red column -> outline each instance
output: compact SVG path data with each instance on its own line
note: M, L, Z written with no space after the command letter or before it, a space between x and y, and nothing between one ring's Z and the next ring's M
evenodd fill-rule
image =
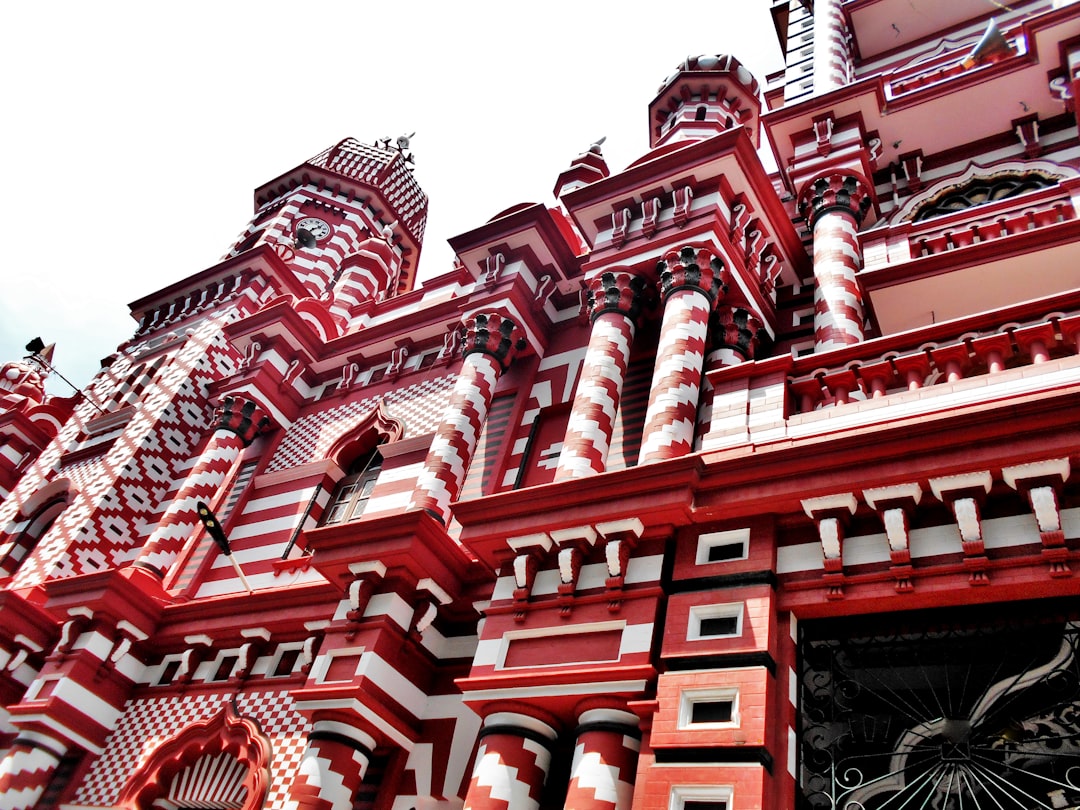
M577 738L565 807L577 810L629 810L633 796L635 773L641 735L635 714L613 709L592 709L582 713L578 721Z
M503 712L489 715L486 719L480 735L473 773L465 800L464 810L536 810L539 805L551 758L550 747L557 735L551 726L535 718L518 713Z
M215 414L214 431L201 454L155 530L144 546L134 563L163 577L182 550L184 544L200 522L197 512L197 502L211 503L240 453L270 421L255 402L237 397L226 397Z
M706 250L684 247L681 251L669 253L658 265L664 301L664 313L643 433L640 462L644 464L685 455L692 450L709 317L712 309L725 287L723 283L724 267L722 261Z
M348 724L336 721L321 720L314 723L303 758L290 786L289 799L284 806L285 810L351 810L354 798L363 781L376 742L371 736Z
M51 780L57 766L67 746L36 731L32 737L18 736L0 763L0 805L7 810L29 810L34 807Z
M590 341L585 357L556 472L556 480L583 477L604 472L636 327L645 281L639 277L626 272L608 271L593 277L588 284L588 294L593 320Z
M857 234L862 218L871 205L868 185L860 177L835 173L820 177L809 183L802 196L800 207L813 230L815 290L815 351L824 351L861 342L864 338L864 309L862 295L856 276L861 267L861 256Z
M498 313L475 314L466 324L465 357L449 402L418 479L409 508L424 509L444 523L449 516L449 505L459 494L489 408L499 376L507 369L518 351L525 347L523 332L512 320Z

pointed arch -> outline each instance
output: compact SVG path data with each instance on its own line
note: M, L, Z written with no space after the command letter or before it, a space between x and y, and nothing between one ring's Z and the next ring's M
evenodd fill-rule
M399 440L404 434L405 428L404 423L389 414L384 401L380 398L373 409L363 416L359 423L341 437L331 447L328 455L345 474L336 482L320 521L323 525L359 519L363 514L381 473L383 460L379 448L383 445Z
M118 797L116 807L122 810L154 810L177 806L191 806L194 800L200 802L197 806L222 810L256 810L263 806L269 786L270 743L253 720L240 717L230 704L211 717L192 723L156 749L150 757L134 771Z
M344 432L330 447L327 454L342 469L348 469L355 459L378 445L391 443L399 440L404 436L406 427L404 421L391 415L383 399L379 398L372 409L362 416L354 426Z

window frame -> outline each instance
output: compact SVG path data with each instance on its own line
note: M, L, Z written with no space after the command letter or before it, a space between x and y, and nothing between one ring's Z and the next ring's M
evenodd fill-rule
M331 497L327 503L320 525L325 526L337 525L355 521L362 516L373 493L382 469L383 458L377 445L368 453L359 457L349 469L359 469L343 477L337 484ZM335 517L335 511L341 507L339 515Z

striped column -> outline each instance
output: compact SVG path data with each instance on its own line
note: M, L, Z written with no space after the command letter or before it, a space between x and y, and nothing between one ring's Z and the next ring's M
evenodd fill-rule
M351 309L360 304L374 301L385 295L391 279L397 271L398 260L392 248L385 240L369 238L359 246L356 252L344 260L339 280L335 285L329 311L348 323Z
M611 272L596 275L588 284L588 300L592 313L592 331L555 475L556 480L584 477L604 472L632 344L645 286L644 279L626 272Z
M474 769L465 799L464 810L535 810L539 807L543 789L551 759L551 746L557 735L551 726L535 718L515 713L496 713L487 717L480 733Z
M29 810L34 807L49 784L67 746L53 739L37 733L17 737L0 763L0 805L6 810Z
M799 206L813 231L815 290L815 351L820 352L860 342L864 339L864 310L862 296L856 277L862 265L857 231L871 203L868 184L854 175L830 174L811 181L803 193Z
M214 430L204 449L156 528L133 564L151 571L159 576L164 576L181 551L184 544L200 522L197 512L198 501L209 503L214 499L242 449L251 443L258 434L270 421L254 401L235 397L226 397L215 414Z
M820 94L849 84L851 67L849 35L842 10L842 0L817 0L814 4L814 63L813 67L814 83L814 94Z
M720 305L711 321L709 343L712 348L705 360L705 370L710 371L734 366L755 358L769 337L759 318L746 309ZM710 433L714 412L713 406L715 394L712 384L707 376L703 376L701 385L700 406L698 413L698 436L703 437Z
M351 810L355 796L362 783L376 743L373 737L343 722L322 720L315 722L309 735L305 752L289 789L289 798L283 805L284 810Z
M628 712L611 709L595 709L584 712L580 717L570 779L565 806L577 810L629 810L631 806L641 734L636 716Z
M681 251L669 253L658 265L664 302L664 312L645 422L639 463L645 464L685 455L692 450L710 311L726 288L723 279L726 272L722 261L706 250L684 247Z
M525 348L524 332L509 318L497 313L479 313L466 322L465 357L449 402L418 479L409 508L423 509L444 523L449 518L450 504L459 494L489 408L499 376L507 369L518 352Z

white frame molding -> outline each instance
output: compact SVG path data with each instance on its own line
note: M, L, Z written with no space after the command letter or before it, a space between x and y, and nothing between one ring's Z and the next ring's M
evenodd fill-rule
M688 619L686 640L722 639L738 638L743 635L745 608L745 602L734 602L691 606ZM718 634L702 634L701 629L701 621L713 618L736 618L736 626L734 632Z
M723 729L740 727L739 698L739 690L737 686L700 689L689 689L680 691L678 726L679 730ZM693 707L699 703L729 702L731 706L731 720L723 722L693 722Z
M671 787L668 810L683 810L686 801L724 801L728 810L732 810L732 802L733 790L731 786L711 785L676 785Z
M750 527L731 530L703 533L698 537L695 561L695 565L709 565L732 562L748 559L750 542ZM743 551L741 556L725 560L709 561L709 551L713 548L734 544L742 543Z

